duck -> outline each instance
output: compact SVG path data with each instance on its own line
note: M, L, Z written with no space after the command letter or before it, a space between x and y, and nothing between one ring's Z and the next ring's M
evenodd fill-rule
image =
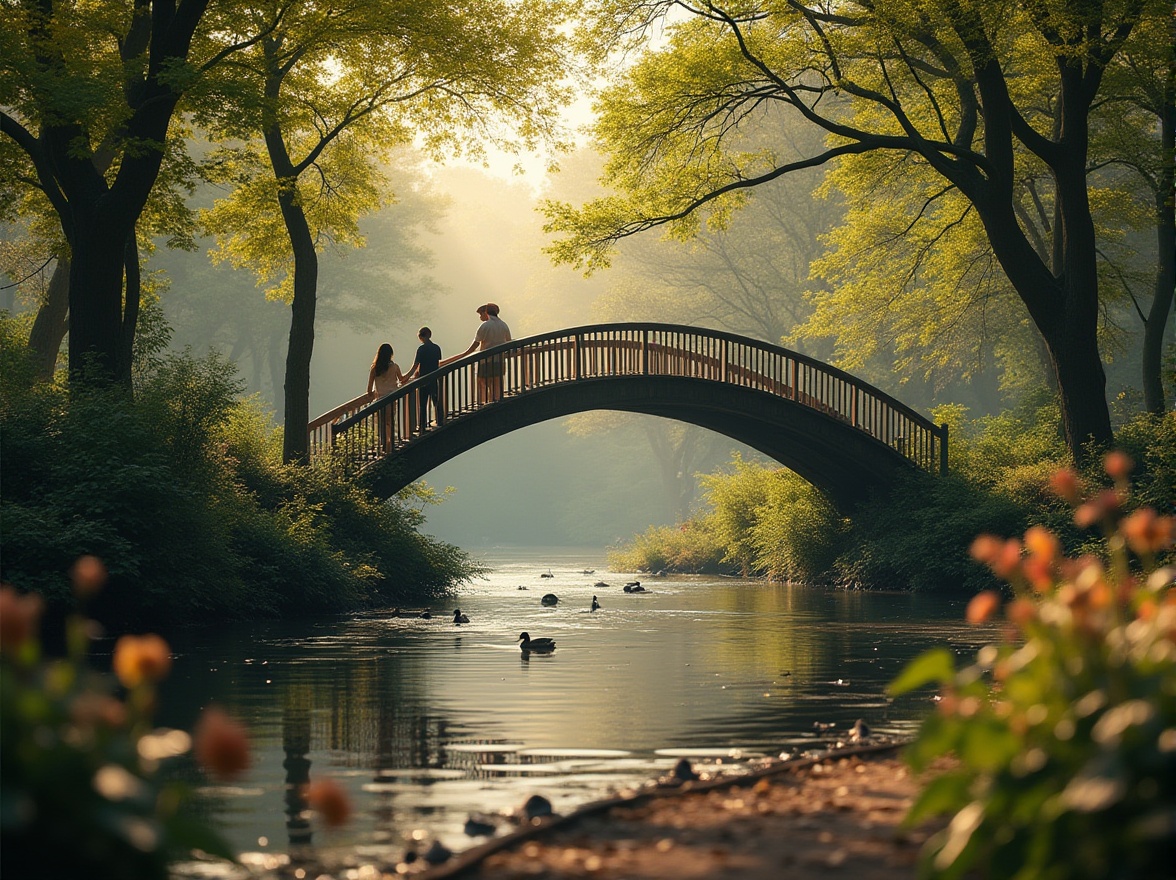
M600 604L596 595L592 597L591 607L591 611L594 612L600 608Z
M556 645L554 639L550 638L545 638L531 639L528 633L524 631L519 636L520 647L523 652L535 652L542 653L554 651Z
M468 616L462 613L460 608L456 608L454 612L453 624L458 625L470 622Z
M548 593L543 596L540 603L544 606L555 606L558 602L558 596L552 593Z
M401 609L397 607L391 610L390 617L393 618L400 618L402 615Z
M550 569L548 571L540 574L540 578L553 578L554 576Z
M581 573L585 575L589 575L595 573L595 569L584 569Z
M418 618L421 619L431 619L432 616L429 607L419 613Z
M602 581L598 581L593 585L597 588L609 588L610 585L606 582Z

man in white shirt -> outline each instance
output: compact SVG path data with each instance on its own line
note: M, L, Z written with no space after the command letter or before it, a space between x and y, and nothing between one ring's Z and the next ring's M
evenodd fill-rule
M466 351L442 361L444 365L466 356L477 350L482 351L511 341L510 330L506 323L499 318L499 305L491 302L478 307L477 311L480 317L481 323L471 344ZM479 403L484 403L498 400L502 394L502 380L504 369L504 360L501 355L483 360L479 365L477 378Z

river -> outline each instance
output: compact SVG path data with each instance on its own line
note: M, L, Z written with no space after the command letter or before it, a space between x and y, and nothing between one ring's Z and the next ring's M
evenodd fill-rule
M713 576L652 577L607 570L602 556L580 550L528 549L473 553L494 571L466 586L428 620L367 613L325 620L257 623L188 631L174 641L175 658L159 717L163 723L190 729L201 707L215 701L248 724L254 749L253 767L234 785L201 785L201 806L252 866L275 867L291 853L345 849L377 862L395 861L406 848L437 839L456 851L480 842L462 830L470 814L509 812L535 792L549 798L558 812L667 772L684 755L700 766L744 767L760 758L820 747L862 719L880 736L907 736L931 706L929 692L891 701L884 689L910 657L940 643L969 654L991 634L963 623L963 598L821 589ZM346 787L355 811L353 821L334 831L307 822L290 790L327 775ZM517 645L520 632L557 641L552 654L524 654ZM623 584L637 579L648 592L624 593ZM453 608L460 607L471 622L454 626ZM540 602L549 591L559 597L554 608ZM589 610L595 594L602 608Z

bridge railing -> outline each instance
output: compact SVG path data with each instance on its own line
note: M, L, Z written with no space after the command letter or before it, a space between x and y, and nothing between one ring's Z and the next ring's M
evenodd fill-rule
M653 323L590 325L522 339L459 360L376 401L360 396L316 418L308 427L310 453L313 458L334 447L362 467L436 429L434 424L418 425L419 398L429 384L437 385L441 423L452 422L495 402L481 397L477 376L484 367L497 365L502 374L501 393L505 398L525 394L555 385L602 378L639 375L689 377L754 389L790 400L848 424L896 450L924 470L946 472L947 431L887 394L841 370L781 347L720 331Z

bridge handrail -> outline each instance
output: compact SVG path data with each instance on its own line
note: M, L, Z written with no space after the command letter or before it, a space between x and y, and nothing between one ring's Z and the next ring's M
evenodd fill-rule
M401 446L413 439L415 407L410 406L416 392L428 383L441 387L446 419L456 418L479 406L471 398L476 366L495 357L513 365L522 364L522 387L514 388L503 379L505 395L515 394L560 382L615 375L634 375L633 363L640 363L642 371L653 375L692 375L696 373L648 372L652 353L666 361L674 359L716 372L720 381L744 378L732 384L753 384L845 421L892 447L924 468L946 472L946 426L938 426L889 394L844 371L803 354L776 345L725 331L656 322L588 324L523 338L462 358L424 377L419 377L376 401L363 394L317 417L307 426L312 458L334 445L336 437L366 424L365 449L387 446ZM527 376L526 354L540 356L563 350L577 352L572 378ZM580 352L595 349L611 352L614 356L635 355L637 360L627 360L628 370L580 375ZM770 356L776 360L757 369L731 361L731 345ZM721 353L690 348L672 348L657 340L674 336L689 337L703 343L724 343ZM908 438L895 431L886 410L927 434L926 440L903 449ZM813 381L814 377L841 383L852 392L848 397L824 381ZM790 365L790 376L768 367ZM878 422L888 426L879 436ZM859 407L869 416L859 420ZM884 408L882 412L870 407L871 402ZM817 394L799 388L802 383ZM511 378L519 379L518 367ZM651 343L650 334L660 335ZM386 435L381 445L379 433Z

